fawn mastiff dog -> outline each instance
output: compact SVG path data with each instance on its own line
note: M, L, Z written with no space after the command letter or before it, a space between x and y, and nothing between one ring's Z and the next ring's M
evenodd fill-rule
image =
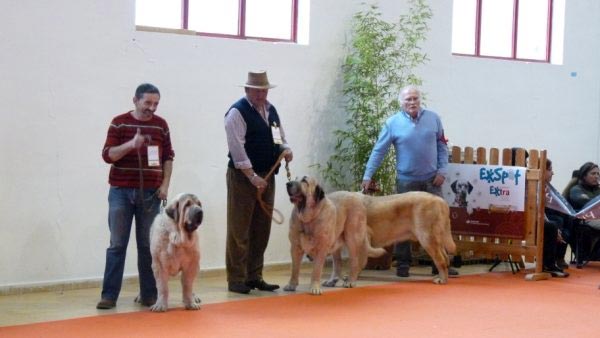
M309 255L313 260L313 268L311 278L310 293L314 295L321 295L321 274L327 255L334 253L339 259L334 258L334 268L330 279L323 284L327 286L336 286L341 270L341 250L344 244L347 248L350 262L350 277L344 281L344 287L354 287L360 271L365 267L368 256L375 257L384 254L385 250L381 248L375 249L371 247L367 235L366 217L367 212L360 195L343 192L330 193L326 195L315 179L304 177L301 181L287 182L287 191L291 201L294 205L290 221L289 238L291 245L292 273L288 284L284 287L284 291L295 291L299 281L299 275L300 265L303 254Z
M367 212L367 221L369 237L372 245L376 247L382 247L400 241L410 240L419 242L432 259L439 272L438 276L434 277L433 282L437 284L447 284L449 261L448 253L455 254L456 246L452 238L448 204L441 197L425 192L408 192L404 193L386 196L376 196L362 195L362 200Z
M203 211L201 203L194 194L180 194L168 204L163 213L156 216L150 231L150 247L152 258L152 267L156 281L158 293L157 301L149 310L159 312L166 311L168 307L168 283L169 277L181 272L182 296L186 310L196 310L200 308L200 299L193 294L193 283L199 269L200 252L198 245L198 235L196 230L201 224L203 217Z

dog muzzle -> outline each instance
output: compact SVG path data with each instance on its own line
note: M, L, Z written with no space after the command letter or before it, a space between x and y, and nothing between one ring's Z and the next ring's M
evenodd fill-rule
M201 207L196 205L190 207L187 212L187 219L184 226L186 231L190 232L190 233L194 231L199 227L202 222L203 218L203 211Z

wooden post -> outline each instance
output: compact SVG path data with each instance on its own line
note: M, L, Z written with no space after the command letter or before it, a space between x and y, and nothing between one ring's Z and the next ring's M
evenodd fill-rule
M548 279L552 276L549 273L543 272L543 254L544 232L545 210L545 194L546 184L545 180L547 159L545 150L542 150L539 161L540 177L537 192L537 206L536 221L537 225L536 230L536 263L535 272L526 275L524 279L532 281ZM534 162L533 158L529 161Z

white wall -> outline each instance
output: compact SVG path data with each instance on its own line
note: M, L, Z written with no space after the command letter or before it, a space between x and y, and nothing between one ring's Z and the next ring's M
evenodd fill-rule
M0 89L3 111L0 118L3 160L0 169L0 192L4 199L0 205L1 223L0 287L17 285L101 278L109 236L107 225L107 177L109 166L102 161L101 152L109 122L113 116L131 109L134 90L139 83L148 81L158 86L162 95L158 113L166 118L170 124L176 156L170 193L194 192L202 199L206 212L201 230L202 269L224 267L226 223L225 169L228 158L222 118L231 104L243 95L243 85L248 70L267 69L271 82L279 85L269 93L278 109L296 156L290 167L294 175L310 174L309 165L314 163L318 152L312 150L325 134L319 115L338 112L339 65L348 18L352 14L351 5L338 10L339 1L317 1L312 4L313 33L308 46L283 43L271 43L135 31L134 22L134 0L76 1L60 0L43 2L26 0L8 2L0 15L0 41L3 48L0 58ZM289 261L287 224L274 226L266 260L270 263ZM276 206L288 218L291 208L284 189L285 175L279 175ZM136 274L135 245L131 242L125 274Z
M458 146L511 147L520 146L530 149L546 149L553 162L555 174L553 185L562 191L573 171L586 161L598 162L600 154L599 142L600 110L600 60L597 55L600 50L600 23L597 19L600 14L600 1L566 1L564 64L558 65L455 56L450 55L452 1L433 1L434 18L431 25L431 34L425 48L431 60L420 72L425 79L424 88L427 92L428 106L440 113L451 143ZM576 78L570 75L576 71Z
M268 69L270 80L279 85L268 94L279 110L295 155L291 165L292 175L315 174L309 165L321 162L329 155L332 141L331 129L341 126L340 71L349 19L361 1L335 0L311 1L311 30L309 46L135 31L134 22L134 0L24 1L8 0L0 14L0 69L1 127L0 206L0 287L101 278L109 235L107 227L107 166L100 155L109 121L115 115L131 109L133 92L138 83L149 81L158 86L162 94L158 114L164 116L170 124L176 156L170 193L194 192L202 199L207 214L200 230L203 269L224 267L225 246L225 173L227 152L222 118L228 106L244 93L238 85L244 82L247 70ZM440 113L453 145L546 148L555 163L557 188L563 186L571 170L587 160L598 161L600 93L597 60L600 4L593 0L567 2L564 66L455 57L450 55L451 1L431 0L434 14L426 50L431 60L422 70L429 107ZM266 263L289 262L287 226L274 224ZM283 188L285 175L279 174L276 206L287 217L292 209ZM396 0L380 1L387 17L396 17L407 5ZM125 274L136 274L135 246L131 243Z

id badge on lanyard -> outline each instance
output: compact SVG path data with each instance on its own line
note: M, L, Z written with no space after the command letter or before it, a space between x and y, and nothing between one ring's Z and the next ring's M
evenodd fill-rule
M149 145L148 147L147 145L147 150L148 166L151 167L156 167L160 166L159 151L159 146L155 145Z
M273 122L273 124L271 127L273 138L274 145L275 144L283 144L283 143L279 127L278 127L276 122Z

